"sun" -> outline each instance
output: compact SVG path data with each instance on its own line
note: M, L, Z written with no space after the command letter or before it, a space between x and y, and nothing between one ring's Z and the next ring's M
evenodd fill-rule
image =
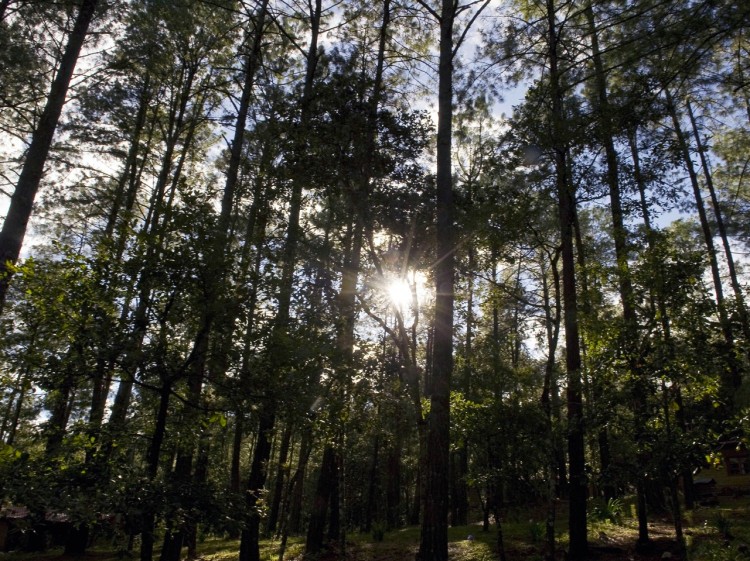
M412 288L407 280L402 278L396 278L388 280L386 287L386 291L391 304L397 309L402 312L407 311L413 302L413 295Z

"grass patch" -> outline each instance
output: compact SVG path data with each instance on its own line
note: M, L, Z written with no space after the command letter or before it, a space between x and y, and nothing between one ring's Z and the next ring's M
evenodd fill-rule
M702 507L684 514L684 528L688 554L687 561L732 561L750 558L750 552L745 544L750 544L750 498L722 498L720 506ZM627 502L622 505L607 505L602 516L589 516L589 541L597 561L621 561L626 558L641 561L659 561L664 551L675 551L673 523L665 518L653 517L648 530L655 544L654 551L647 554L636 553L634 548L638 534L637 524ZM382 528L382 534L350 532L347 536L347 559L351 561L413 561L419 547L420 529L415 526L389 531ZM541 561L544 557L546 534L544 509L516 509L508 513L502 525L503 539L507 558L528 561ZM485 533L479 524L448 528L450 561L489 561L497 559L497 530L494 525ZM233 561L237 559L240 541L208 536L197 545L200 561ZM138 560L138 542L133 551L124 555L109 544L103 544L89 550L82 561L107 561ZM42 553L16 553L0 554L0 561L65 561L61 547ZM555 529L558 560L567 546L567 508L560 504ZM284 559L288 561L300 561L304 548L304 537L292 537L287 543ZM278 561L280 544L278 540L261 540L261 560ZM334 561L341 556L334 545L330 552L321 556L321 561ZM618 516L610 516L613 506L617 506ZM156 560L159 554L157 545Z

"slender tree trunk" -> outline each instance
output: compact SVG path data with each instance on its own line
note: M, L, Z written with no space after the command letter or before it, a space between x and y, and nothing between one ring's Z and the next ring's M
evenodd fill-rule
M376 495L379 487L379 479L378 475L380 467L379 463L380 439L380 434L376 434L374 439L373 448L370 471L370 477L367 488L367 497L365 505L364 520L362 526L362 531L368 533L371 531L373 518L375 515L377 521L377 508L376 504L377 499Z
M645 183L641 169L637 138L637 129L628 132L628 139L634 171L634 176L639 193L641 211L648 245L650 252L655 249L654 231L652 227L650 208L647 200ZM675 360L675 345L671 333L670 317L661 288L656 291L650 290L652 299L655 303L662 328L662 337L668 353L668 360ZM683 491L686 509L694 508L695 499L693 484L693 474L691 468L687 468L682 471ZM685 434L688 429L682 403L681 390L679 384L675 384L676 400L678 407L676 417L679 428ZM663 271L659 270L658 286L662 286Z
M21 414L25 398L26 392L30 390L32 385L26 380L21 387L18 396L15 406L15 408L6 439L6 444L9 446L13 446L15 439Z
M258 511L262 493L267 477L267 463L271 453L271 438L275 423L275 411L267 403L261 408L257 442L254 450L251 468L246 488L246 501L249 514L249 519L242 531L239 555L239 561L260 561L259 543L260 535L260 523L261 517Z
M338 299L339 309L339 322L336 345L341 359L338 369L338 379L335 383L338 399L343 403L346 398L347 379L351 365L354 342L354 324L356 317L355 301L357 280L359 274L363 236L363 219L362 212L355 212L352 240L346 256L342 274L342 284ZM322 467L311 514L304 555L309 558L317 555L323 549L325 523L329 507L331 511L329 533L329 538L339 533L338 494L340 490L338 470L340 457L333 444L328 444L324 451ZM366 198L366 191L360 193L361 197Z
M437 164L436 181L437 201L435 287L433 362L428 392L430 399L430 412L428 418L426 462L423 468L426 474L420 547L418 557L422 561L448 561L449 464L449 433L450 419L449 402L453 364L454 257L455 247L451 144L452 140L453 90L453 37L456 6L452 0L443 0L441 5L440 24L437 147Z
M451 525L456 526L468 525L468 495L467 488L469 444L465 438L460 441L457 449L452 458ZM471 381L472 376L474 313L474 280L472 275L475 265L475 253L473 247L468 247L468 271L471 272L467 275L468 289L466 316L466 329L464 346L465 352L465 366L462 373L462 378L459 389L464 392L466 398L471 399ZM469 186L469 198L471 198L471 186Z
M303 183L302 170L298 169L299 175L293 178L289 209L287 229L282 259L282 271L277 296L278 305L266 354L269 358L269 374L273 375L282 369L286 354L284 341L289 324L292 291L294 286L294 272L300 236L300 219ZM253 455L247 490L247 502L250 515L248 521L242 531L239 561L260 561L259 541L260 514L257 510L257 504L266 481L266 465L270 458L270 436L275 426L276 391L271 387L261 405L259 435ZM307 58L306 74L301 105L301 120L303 129L309 118L309 103L311 99L315 73L319 55L318 50L318 38L322 13L322 0L316 0L311 17L311 38ZM301 141L296 158L304 159Z
M196 337L193 347L184 367L188 372L187 380L188 388L183 415L182 424L189 426L199 425L201 421L201 401L204 383L206 357L208 350L208 339L210 324L204 324ZM169 477L178 487L189 488L197 483L192 473L196 442L187 437L187 441L178 444L174 470ZM180 556L187 528L191 524L189 519L183 524L176 527L169 527L165 535L160 561L179 561ZM176 376L181 378L182 374Z
M330 482L331 487L330 500L330 513L327 537L330 543L335 543L338 539L339 547L339 552L342 557L346 559L345 542L345 533L342 524L343 502L344 496L343 479L343 472L344 468L342 455L338 452L344 448L340 441L335 450L334 460L335 472L335 476ZM342 438L339 434L339 439L341 442Z
M148 117L143 148L138 158L138 146L131 146L133 159L127 179L127 189L124 194L123 206L120 212L119 224L115 216L111 225L113 229L114 262L121 263L128 241L131 237L134 224L136 201L143 184L142 179L144 171L148 163L149 156L152 152L157 130L160 112L153 109ZM158 88L150 84L151 80L147 77L148 86L151 91L144 91L141 101L147 112L153 98L157 93ZM143 130L138 135L144 135Z
M208 480L209 472L209 462L211 450L211 441L212 435L206 430L201 436L199 441L198 450L193 477L193 483L199 488L203 487ZM184 529L184 544L187 548L187 559L193 560L198 558L197 548L198 542L198 525L195 519L189 520ZM177 561L180 561L178 556Z
M248 112L256 71L260 63L260 48L265 22L267 0L263 0L256 19L251 51L246 60L244 71L245 78L235 125L235 133L230 151L230 156L217 227L213 234L211 254L207 261L208 272L206 276L205 297L199 327L195 336L194 344L185 366L189 373L188 380L189 392L187 401L188 411L199 412L210 341L216 332L220 334L227 323L222 304L228 265L227 252L230 236L230 223L233 211L236 187ZM190 528L182 527L166 534L162 561L178 561L183 540ZM195 443L189 442L178 453L175 476L189 484L192 478L191 473ZM274 415L261 415L261 431L255 453L265 453L265 444L273 425ZM260 487L252 487L248 495L257 503L259 498L257 494L265 481L266 469L264 465L259 467L251 483L260 482ZM258 531L259 515L253 515L248 529L251 534ZM270 423L270 427L263 427L264 420ZM251 538L249 550L253 550L253 542ZM257 548L257 535L253 535L255 539Z
M290 505L288 517L288 532L293 535L297 535L301 533L304 483L310 454L312 449L312 435L310 430L306 430L303 434L300 449L300 453L296 470L290 485Z
M336 346L341 359L337 369L338 379L335 384L340 400L345 403L354 349L354 332L357 310L355 305L368 204L373 156L376 149L377 115L381 96L382 78L387 30L390 20L390 2L386 0L383 9L383 17L380 30L378 55L373 87L369 96L367 125L358 156L358 167L353 187L353 198L348 202L354 217L349 230L351 234L349 247L346 253L342 273L341 289L338 298L339 320L336 339ZM318 555L323 546L324 522L329 503L331 507L329 538L341 537L342 553L345 547L345 540L340 520L339 506L345 489L340 488L339 468L343 466L343 458L329 444L324 451L323 462L308 530L305 552L306 557ZM330 466L325 462L333 462Z
M75 380L72 363L66 367L61 383L53 390L47 393L47 397L50 401L50 416L46 424L45 431L46 435L45 456L52 457L58 452L63 440L66 430L69 413L69 402L75 391ZM73 355L66 358L70 362L74 360Z
M171 384L164 379L160 394L159 407L157 413L155 426L147 456L147 478L149 482L153 481L158 473L159 461L162 446L166 433L166 427L171 389ZM142 522L140 561L152 561L155 539L154 534L156 523L156 505L149 505L145 510Z
M240 377L243 388L249 381L250 363L253 353L253 339L255 324L255 312L258 296L260 272L263 261L263 255L262 246L266 231L268 215L267 201L263 191L264 185L259 176L255 183L253 200L247 230L246 239L255 239L255 244L246 243L240 265L240 278L248 278L248 271L251 260L250 251L250 246L254 244L255 250L253 270L250 276L250 293L246 295L248 312L243 341L243 346L240 370ZM237 404L236 419L234 430L233 448L230 472L230 490L239 493L241 485L240 464L243 433L245 427L244 398L241 394Z
M14 441L20 417L27 391L31 388L30 373L31 367L27 366L17 375L15 386L9 398L0 432L0 441L4 441L8 446L12 446ZM29 350L33 349L36 334L33 334L29 346Z
M495 519L496 531L496 549L500 561L507 561L507 558L504 543L504 537L501 519L501 500L496 497L492 500L493 508L493 514Z
M399 515L400 511L401 483L401 466L402 444L400 437L396 437L392 447L388 451L386 459L387 480L386 483L386 527L390 530L400 527L400 519Z
M593 60L595 69L596 99L595 105L598 113L600 139L605 148L607 171L606 178L609 190L614 242L620 293L624 323L623 346L625 350L628 369L636 382L632 401L635 412L635 435L641 449L644 442L647 421L642 405L647 399L647 377L643 371L638 348L638 323L628 258L627 235L624 223L618 167L618 158L614 143L613 135L612 112L608 98L606 78L598 41L598 35L592 3L588 2L585 10L591 36ZM646 545L642 540L648 535L647 516L638 516L639 524L645 524L644 528L639 528L640 543L642 547ZM644 478L647 458L639 455L638 478ZM601 445L602 459L609 462L609 445ZM644 504L641 500L638 505Z
M703 144L698 127L690 102L687 101L687 110L696 143L697 150L703 170L706 186L708 190L716 222L717 229L723 245L731 284L734 293L740 325L746 342L750 342L750 326L747 309L743 292L739 282L735 264L727 232L713 180L712 173L707 159L706 149Z
M239 494L241 485L240 466L241 455L243 435L244 418L242 414L238 412L235 418L235 422L233 434L233 440L230 467L230 476L229 489L234 493Z
M291 424L287 424L282 436L279 452L274 488L266 529L266 535L273 535L277 527L280 512L286 472L288 472L287 463L292 434L292 428Z
M266 21L268 0L262 0L253 21L253 31L251 36L250 49L245 62L243 87L235 123L235 129L230 151L230 157L226 173L226 179L222 199L218 228L219 233L223 236L227 236L229 231L229 224L234 204L235 193L238 180L248 114L257 71L261 63L261 49ZM225 243L220 243L221 249Z
M311 558L319 553L323 548L323 538L325 531L325 523L328 506L334 484L333 480L337 478L335 451L331 446L325 448L321 465L320 472L311 512L310 521L305 548L305 553L306 557Z
M545 559L551 561L555 560L556 542L555 524L556 516L556 503L560 490L558 467L558 461L562 448L559 444L554 427L554 422L552 400L553 386L556 386L555 373L556 362L555 358L559 337L561 311L560 302L559 277L557 268L560 252L556 251L554 255L549 255L550 268L553 272L553 284L555 292L555 311L553 315L552 298L546 271L542 275L543 301L545 317L545 327L547 338L547 359L545 365L545 375L541 403L546 419L549 444L548 489L546 527L546 546Z
M115 234L117 223L120 218L123 229L130 209L125 207L125 217L122 217L122 207L131 200L130 191L136 183L134 180L137 176L139 154L142 134L146 124L148 111L152 98L150 74L146 74L139 98L139 104L130 141L130 145L123 170L114 193L113 202L108 215L104 231L104 240L111 240Z
M686 551L686 545L683 532L682 513L678 492L677 474L673 473L671 469L667 466L667 477L669 482L670 498L670 503L678 550L681 558L684 558ZM669 392L665 382L662 380L662 400L665 428L667 438L674 438L671 421Z
M174 155L185 123L187 103L193 84L192 74L188 72L188 77L182 85L180 94L169 109L165 151L161 159L161 165L149 204L147 215L142 232L146 241L145 255L141 254L142 264L139 278L134 290L139 296L136 308L132 315L133 328L128 348L123 359L123 372L102 443L102 463L111 455L114 436L124 425L132 396L136 373L139 367L143 342L149 326L148 312L151 305L151 295L154 281L152 269L161 257L166 225L172 203L171 196L165 201L167 194L167 186L173 194L181 178L182 164L188 153L196 126L194 120L189 127L177 166L173 167ZM127 225L123 224L118 243L117 258L121 258L127 232ZM126 204L126 210L133 204L130 200L131 194L134 200L138 182L136 178L131 177L131 183ZM127 310L123 308L121 323L126 320Z
M2 312L12 272L8 264L15 264L19 256L32 210L33 203L39 187L53 138L63 107L78 58L99 0L83 0L67 43L38 125L34 132L19 179L11 199L10 206L0 233L0 316Z
M576 214L574 193L569 176L567 160L567 148L563 143L554 147L559 217L561 236L562 278L566 348L566 366L568 377L567 402L568 406L568 452L570 468L569 537L569 559L574 560L586 559L588 550L586 510L587 490L587 478L585 470L585 445L584 440L580 341L579 337L578 310L573 233ZM558 32L554 0L547 0L548 52L552 105L553 139L564 139L563 127L565 122L563 102L564 97L558 67Z
M728 316L720 272L712 234L700 189L697 174L692 161L688 143L683 132L671 92L668 88L664 88L667 104L667 108L673 124L678 144L690 178L711 269L718 313L726 348L724 354L728 367L721 377L721 389L722 397L727 405L725 414L729 414L733 408L734 397L741 384L741 374L735 356L735 342L733 330Z

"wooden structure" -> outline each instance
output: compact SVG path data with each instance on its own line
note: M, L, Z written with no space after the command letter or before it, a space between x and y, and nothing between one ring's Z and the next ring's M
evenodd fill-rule
M26 507L12 506L0 508L0 552L6 552L16 548L20 545L21 532L18 526L19 521L25 519L29 516L29 511Z
M695 480L714 480L716 491L720 495L731 495L750 494L750 453L745 445L740 441L732 440L721 442L716 452L717 462L701 470Z

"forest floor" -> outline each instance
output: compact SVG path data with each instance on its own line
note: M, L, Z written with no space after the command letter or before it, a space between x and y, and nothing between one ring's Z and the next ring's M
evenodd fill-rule
M750 500L743 498L721 497L718 505L698 508L685 514L683 521L687 555L680 555L676 542L673 522L665 517L648 523L652 546L648 552L636 552L637 526L632 505L626 503L624 512L617 522L589 519L590 560L595 561L655 561L659 560L730 561L750 560ZM344 553L339 545L333 546L317 561L413 561L418 550L419 527L409 527L384 533L381 540L374 540L371 534L353 533L348 535ZM510 512L502 525L506 561L543 561L545 548L543 510L518 509ZM485 533L480 524L449 528L449 557L451 561L497 561L497 529L494 525ZM235 561L238 555L239 541L207 537L199 544L199 561ZM86 561L119 561L138 558L138 552L116 552L103 544L92 549L82 558ZM59 550L52 549L45 553L0 553L0 561L60 561L66 559ZM287 561L302 561L303 540L289 539L283 559ZM261 559L271 561L279 560L279 541L265 539L262 543ZM557 559L564 560L567 541L565 520L561 519L557 528ZM559 505L560 516L564 511L564 505Z

